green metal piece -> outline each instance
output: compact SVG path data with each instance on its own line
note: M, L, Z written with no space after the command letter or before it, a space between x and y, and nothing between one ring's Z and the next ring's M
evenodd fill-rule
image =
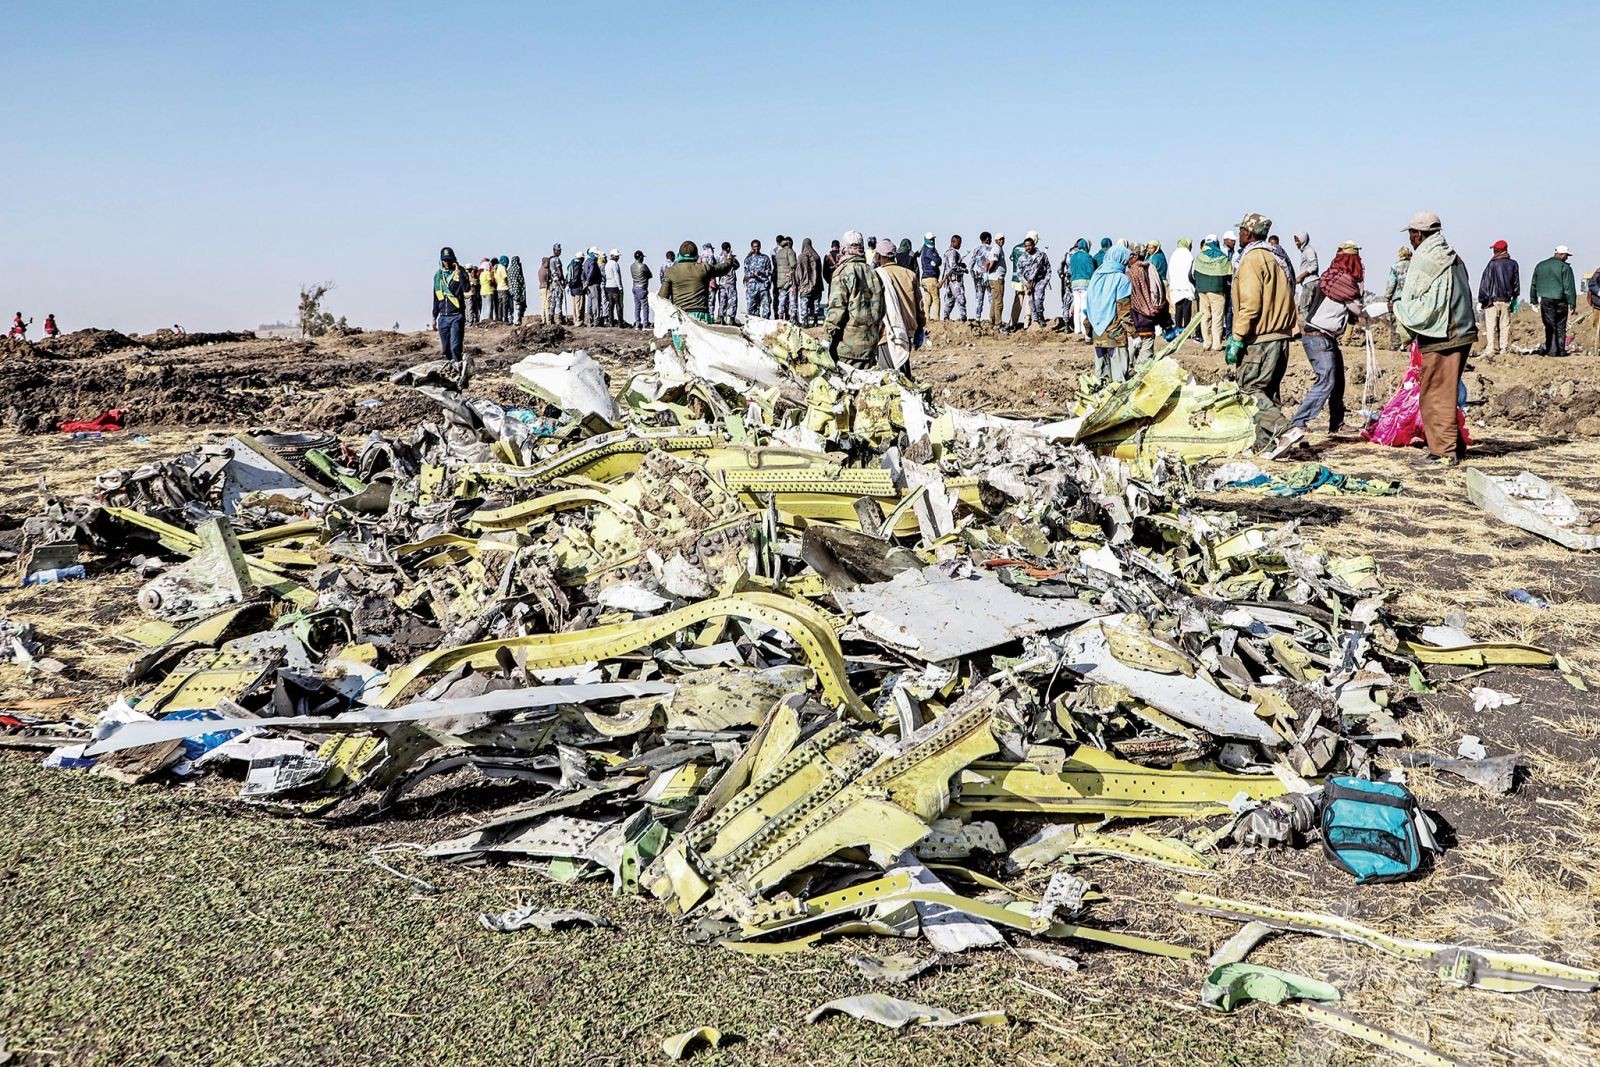
M1207 1006L1223 1012L1230 1012L1238 1005L1254 1001L1278 1005L1290 1000L1308 1000L1335 1002L1341 999L1340 991L1329 983L1266 966L1237 962L1220 965L1209 973L1201 990L1201 1002Z
M1394 956L1432 966L1443 980L1451 984L1500 992L1524 992L1539 987L1588 992L1600 989L1600 972L1545 960L1535 956L1474 947L1406 939L1392 936L1342 917L1325 914L1293 911L1180 891L1176 901L1186 909L1243 922L1254 922L1281 930L1349 940Z
M690 910L714 890L718 909L738 917L765 909L758 896L792 873L849 847L867 845L886 855L898 855L928 834L927 822L943 809L951 776L975 759L997 750L989 727L998 695L992 684L972 689L965 700L906 740L900 753L888 759L858 731L838 722L823 728L732 798L717 813L685 834L665 853L649 884L652 893L682 911Z
M1143 953L1189 960L1199 955L1195 949L1123 933L1057 921L1042 924L1032 917L1032 909L1020 911L953 893L925 888L915 882L910 871L898 870L883 877L812 899L775 902L742 923L746 937L767 936L808 926L823 919L892 903L923 903L943 905L957 911L1037 936L1077 939Z
M465 664L481 667L495 664L502 649L520 654L526 669L576 665L615 658L664 639L692 625L714 619L732 617L753 619L784 630L800 646L827 696L860 717L870 719L873 715L847 685L842 650L827 616L804 601L770 593L749 592L700 602L654 617L571 632L486 641L432 652L396 671L375 704L387 708L419 677Z
M361 493L367 488L367 484L359 479L345 473L343 468L323 449L310 449L305 454L306 461L330 480L336 483L350 493Z
M1206 766L1180 764L1170 769L1147 767L1124 761L1088 746L1080 746L1065 762L1060 773L1051 773L1031 763L976 762L960 780L952 814L996 811L1151 816L1213 815L1229 813L1228 802L1241 793L1260 801L1284 795L1289 789L1274 777L1235 775Z
M198 535L145 514L135 509L108 505L103 509L108 515L156 534L159 542L171 550L187 555L193 555L202 550L201 540ZM250 577L255 586L302 608L313 606L318 599L316 593L287 578L279 566L251 557L244 557Z

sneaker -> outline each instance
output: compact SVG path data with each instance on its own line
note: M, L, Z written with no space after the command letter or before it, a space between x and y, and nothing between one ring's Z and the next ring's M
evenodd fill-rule
M1434 455L1430 453L1426 455L1422 462L1427 465L1446 469L1454 467L1459 465L1461 461L1454 455L1440 456Z
M1281 435L1264 455L1266 459L1276 460L1305 439L1306 435L1304 429L1298 426L1292 426Z

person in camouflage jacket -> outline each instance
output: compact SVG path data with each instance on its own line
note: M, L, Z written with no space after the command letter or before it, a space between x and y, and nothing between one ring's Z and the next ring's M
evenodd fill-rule
M864 237L854 230L845 233L841 242L843 257L833 273L828 310L825 318L830 354L837 360L845 360L859 365L876 363L885 309L883 283L864 258Z

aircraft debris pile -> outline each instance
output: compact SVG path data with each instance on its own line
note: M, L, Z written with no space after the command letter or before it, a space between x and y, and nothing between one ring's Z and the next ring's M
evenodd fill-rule
M1317 824L1321 781L1372 778L1375 746L1401 740L1396 707L1429 662L1561 663L1542 649L1434 642L1392 620L1374 561L1330 556L1293 524L1259 525L1200 507L1184 459L1236 455L1249 440L1248 414L1229 387L1202 389L1160 357L1121 387L1086 381L1077 417L1046 424L947 408L900 373L835 366L815 339L785 324L756 322L743 333L709 327L656 304L664 345L651 368L614 387L585 353L531 355L511 370L530 407L512 410L462 391L462 368L424 363L399 377L437 402L440 414L403 440L296 433L242 433L163 463L103 475L94 501L55 501L28 528L32 546L73 546L121 558L140 572L143 619L120 634L141 647L119 700L50 762L132 780L213 772L242 776L241 800L278 811L321 815L360 804L380 813L417 792L494 781L507 799L465 834L430 844L428 855L464 865L517 860L562 881L597 877L664 901L694 939L752 953L804 948L830 932L920 933L941 954L1006 943L1006 934L1072 938L1187 959L1195 950L1096 925L1083 860L1106 856L1205 872L1230 840L1264 848L1304 838ZM495 930L594 920L588 913L527 910L483 919ZM1043 894L1007 888L988 872L1050 871ZM1123 822L1167 817L1190 821L1149 834ZM1006 816L1049 816L1030 837ZM906 967L871 959L891 979Z

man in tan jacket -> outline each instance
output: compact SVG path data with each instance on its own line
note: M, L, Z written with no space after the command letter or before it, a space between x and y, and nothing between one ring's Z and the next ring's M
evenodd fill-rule
M1240 225L1240 239L1243 250L1232 282L1233 332L1225 350L1226 364L1238 367L1237 385L1256 404L1256 449L1275 459L1305 435L1291 425L1279 406L1279 391L1287 363L1288 346L1295 329L1294 283L1284 264L1265 242L1271 227L1271 220L1259 214L1249 214Z
M891 244L880 243L875 270L883 285L884 316L879 353L879 367L908 372L910 352L918 345L927 320L922 291L912 270L897 264Z

